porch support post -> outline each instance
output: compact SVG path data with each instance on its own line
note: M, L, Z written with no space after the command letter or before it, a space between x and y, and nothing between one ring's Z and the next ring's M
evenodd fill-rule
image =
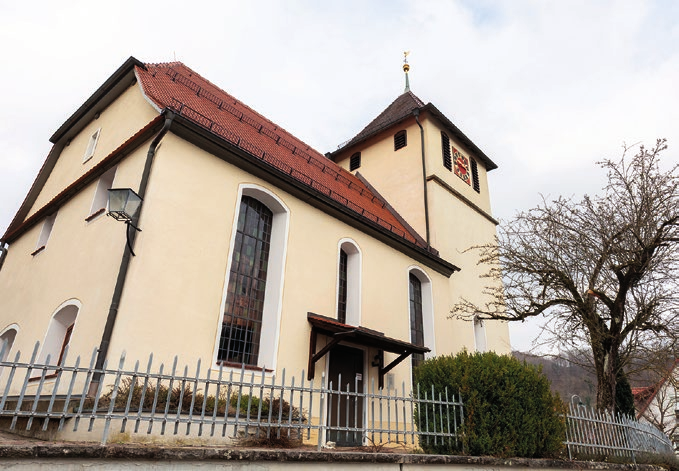
M315 374L315 362L311 361L316 349L317 339L317 334L316 329L312 326L310 337L309 356L308 361L307 378L310 382L314 378Z
M356 332L355 329L350 331L337 333L334 334L331 341L317 353L313 353L316 346L316 339L315 337L316 333L314 328L312 328L312 336L310 339L310 350L308 380L313 380L315 373L315 363L325 355L331 349L341 341L343 337L350 335Z

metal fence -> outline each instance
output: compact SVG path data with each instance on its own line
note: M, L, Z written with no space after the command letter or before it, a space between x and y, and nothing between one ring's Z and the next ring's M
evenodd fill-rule
M316 442L318 449L328 441L360 446L393 443L416 445L423 442L448 443L457 442L463 415L463 404L452 396L417 391L410 395L402 383L401 391L376 389L374 379L365 391L357 392L358 380L352 385L344 384L340 376L338 385L328 382L324 373L318 381L305 381L304 370L299 377L287 378L285 369L278 376L272 372L237 370L220 366L202 371L200 359L190 373L188 365L179 370L177 356L168 370L162 362L156 366L151 353L144 369L137 360L132 369L126 368L125 353L121 356L116 368L110 368L107 361L100 370L95 369L96 349L92 353L89 365L83 366L79 355L72 364L68 359L68 347L57 366L48 358L37 362L39 347L37 342L29 360L22 363L20 351L10 360L0 361L0 419L9 430L60 433L88 431L88 437L106 443L114 433L225 438L284 438ZM0 351L0 358L5 358L4 345Z
M209 437L225 441L243 438L284 438L315 443L319 449L328 441L359 446L392 443L416 446L427 443L461 451L461 430L464 414L461 398L418 389L409 393L403 383L400 391L376 389L374 379L367 388L359 387L358 379L354 378L354 384L338 381L340 388L322 374L320 380L308 381L303 370L300 376L288 378L284 369L279 376L272 372L237 370L220 366L203 371L199 359L191 373L188 366L179 369L177 356L168 369L164 363L155 364L151 354L144 369L137 360L132 369L126 368L125 354L121 355L116 368L109 368L106 361L101 369L94 368L97 352L95 348L87 366L83 366L79 356L71 364L66 346L58 366L51 362L49 357L37 362L39 347L37 342L28 362L22 362L20 352L0 363L0 421L3 427L15 431L64 433L77 432L105 444L114 433L172 436ZM638 453L670 454L673 449L670 439L654 427L622 416L614 417L572 403L566 417L567 433L566 444L570 458L612 456L635 461ZM6 344L0 348L0 358L6 358Z
M567 416L567 438L565 443L568 449L569 458L612 456L635 461L638 453L666 454L673 454L673 448L671 440L664 434L651 424L639 422L623 415L613 416L607 412L598 412L583 405L577 405L570 403Z

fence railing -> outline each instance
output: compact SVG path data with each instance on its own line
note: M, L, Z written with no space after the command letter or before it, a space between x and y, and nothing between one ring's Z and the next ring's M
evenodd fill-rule
M57 366L48 358L36 362L39 346L37 342L28 362L22 362L20 351L10 360L0 361L0 420L9 421L9 430L65 432L87 432L88 436L106 443L113 433L159 435L188 435L192 437L257 438L285 437L295 440L316 441L318 449L328 441L357 446L394 443L415 445L424 442L457 442L463 415L463 403L448 393L436 395L431 391L408 393L404 382L400 391L376 389L374 380L367 388L360 387L357 378L351 386L338 378L337 384L328 381L324 373L317 381L306 381L304 371L297 377L287 378L284 368L279 376L270 372L239 370L217 366L203 370L200 359L190 373L188 365L179 370L177 356L168 369L164 363L156 365L151 354L144 369L137 360L131 369L127 367L124 352L114 369L106 361L101 369L95 369L96 348L88 364L83 366L79 355L72 364L68 359L68 347ZM3 346L0 350L0 358L6 357Z
M606 412L599 412L581 405L570 404L567 419L567 435L565 443L568 449L570 459L581 457L613 456L636 461L637 454L642 453L665 454L673 454L673 448L671 440L653 425L640 422L622 415L614 416Z
M242 438L283 438L315 442L319 449L328 441L355 446L394 443L408 445L445 444L459 451L464 412L461 398L418 389L408 393L404 382L400 391L376 389L374 380L366 387L360 386L357 377L349 385L339 377L336 385L322 373L320 380L308 381L304 371L297 377L287 377L284 368L279 376L271 372L239 370L217 366L203 371L200 359L190 373L188 365L179 370L177 356L168 369L164 363L155 364L151 353L144 369L137 360L131 369L126 367L125 354L121 355L116 368L109 368L106 361L101 369L94 368L97 352L95 348L87 366L83 366L79 356L71 364L66 346L58 366L51 362L49 356L42 361L36 361L39 348L37 342L29 360L22 363L20 351L0 363L0 420L8 430L76 432L106 443L113 433L224 438L230 440ZM578 457L614 456L635 461L638 453L672 454L671 440L653 426L621 416L616 417L572 404L566 416L567 429L566 444L570 459ZM0 358L6 358L6 344L0 348Z

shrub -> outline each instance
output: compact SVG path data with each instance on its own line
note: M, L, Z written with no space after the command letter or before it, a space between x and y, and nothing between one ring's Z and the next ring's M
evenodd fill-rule
M297 420L307 421L304 412L293 406L278 397L265 396L261 399L254 395L242 394L238 404L238 393L233 391L227 402L227 388L222 387L218 398L210 394L206 399L200 390L196 391L192 410L191 403L193 396L193 391L189 385L184 385L183 394L181 386L176 386L170 391L168 386L162 383L152 382L144 390L142 381L134 381L128 377L124 377L121 381L116 393L114 409L119 410L124 410L131 394L130 411L150 411L153 407L154 400L156 400L156 411L164 411L169 400L168 412L175 413L180 410L184 413L200 414L205 399L205 415L212 415L216 405L217 415L222 416L227 415L233 417L237 411L240 418L256 419L260 413L262 421L267 422L270 410L272 423L278 421L279 417L283 420ZM113 395L113 385L108 390L100 396L97 406L98 410L104 410L109 408ZM91 409L94 405L94 398L88 398L84 404L84 408ZM155 390L158 389L157 400Z
M440 392L443 398L447 387L449 396L461 394L464 405L464 422L461 440L434 440L425 436L420 438L420 445L425 452L441 454L463 453L476 456L487 455L503 457L549 457L557 455L563 446L565 434L565 424L562 416L563 404L558 396L551 393L548 381L539 368L519 361L509 356L500 356L492 352L470 354L464 351L455 356L442 356L425 361L415 372L415 380L423 394L434 390L437 398ZM426 430L425 416L430 417L429 430L435 426L432 422L433 410L426 411L422 408L415 411L415 420L421 430Z

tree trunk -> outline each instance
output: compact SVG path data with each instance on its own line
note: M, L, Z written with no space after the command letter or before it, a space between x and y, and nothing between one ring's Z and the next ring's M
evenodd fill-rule
M593 352L596 372L597 376L597 410L608 410L613 415L615 411L616 370L618 353L617 348L613 346L603 347L599 353L593 347Z

